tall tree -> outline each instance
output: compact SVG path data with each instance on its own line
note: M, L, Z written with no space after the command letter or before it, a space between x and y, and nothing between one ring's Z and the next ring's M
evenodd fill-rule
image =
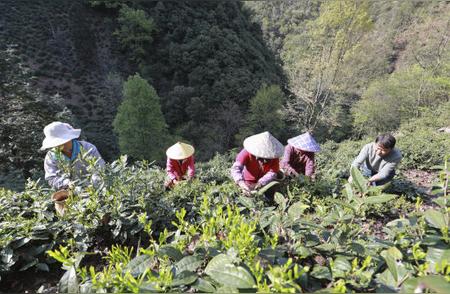
M237 137L237 141L242 141L243 138L255 133L259 133L265 131L269 131L276 137L283 136L285 125L282 118L282 108L285 101L285 96L278 85L263 85L256 94L250 101L250 107L247 120L246 125Z
M123 49L126 49L131 51L129 55L131 60L139 61L145 54L145 45L149 44L153 41L152 34L155 29L155 25L153 19L148 17L144 10L131 8L126 5L123 5L119 12L119 16L118 21L120 25L119 29L114 32L118 39Z
M290 89L294 96L287 102L286 114L298 130L314 130L318 125L320 121L327 119L324 115L333 100L334 93L339 90L338 85L342 66L347 56L359 42L364 33L371 28L372 22L367 11L368 7L367 1L340 0L324 1L320 8L320 14L318 18L306 22L306 28L301 29L301 33L291 35L286 39L282 56L288 76Z
M160 100L154 88L145 80L137 74L128 78L124 85L124 99L122 103L119 107L113 123L114 130L118 135L120 151L138 159L159 160L163 158L164 151L168 144L170 137L167 126L162 113L160 104Z

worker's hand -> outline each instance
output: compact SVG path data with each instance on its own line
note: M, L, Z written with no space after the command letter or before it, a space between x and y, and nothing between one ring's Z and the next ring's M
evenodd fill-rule
M238 182L239 187L245 192L243 193L247 192L250 192L251 190L249 186L245 183L246 182L242 180Z

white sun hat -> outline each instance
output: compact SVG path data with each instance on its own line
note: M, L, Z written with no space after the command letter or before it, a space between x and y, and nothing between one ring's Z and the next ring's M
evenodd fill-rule
M177 142L177 143L168 148L166 152L167 157L171 159L178 160L182 160L187 158L193 155L195 151L194 147L191 145L185 143L179 142Z
M58 122L53 122L49 124L44 128L45 139L43 140L41 150L49 149L63 144L71 140L79 137L82 129L75 129L70 125L66 123Z
M250 153L255 156L261 158L269 159L278 158L282 157L284 152L284 147L280 141L279 141L268 132L260 133L249 137L245 139L243 144L245 149Z
M309 132L300 135L292 138L287 141L290 145L298 149L309 152L320 152L321 149L320 146Z

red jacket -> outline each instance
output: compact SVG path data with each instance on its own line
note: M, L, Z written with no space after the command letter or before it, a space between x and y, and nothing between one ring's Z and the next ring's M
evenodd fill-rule
M231 172L233 178L235 182L242 180L250 182L255 183L259 182L261 185L265 185L272 181L276 179L277 173L279 170L279 158L271 159L266 163L262 163L257 160L256 157L244 149L237 155L237 156Z
M193 156L191 156L181 161L168 158L167 157L166 170L168 177L172 180L181 180L185 177L186 173L188 177L193 178L195 175L195 171L194 160Z

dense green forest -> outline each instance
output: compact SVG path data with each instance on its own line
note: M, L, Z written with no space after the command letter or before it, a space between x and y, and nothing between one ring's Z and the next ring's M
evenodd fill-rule
M448 180L450 153L450 9L449 1L369 0L175 1L113 0L1 0L0 11L0 291L81 292L340 292L449 292L450 273ZM260 194L251 198L241 194L230 178L230 167L245 137L268 130L282 142L309 130L323 147L318 156L315 182L302 177L285 182L272 204L265 203ZM70 194L66 216L56 215L51 198L52 191L43 180L44 152L40 151L44 126L57 119L82 129L82 138L95 144L106 161L103 186L96 188L81 180ZM386 191L366 187L365 179L356 174L357 181L349 184L350 164L363 145L385 131L394 134L404 158L395 179ZM179 140L195 145L199 173L195 180L169 191L164 189L164 150Z

